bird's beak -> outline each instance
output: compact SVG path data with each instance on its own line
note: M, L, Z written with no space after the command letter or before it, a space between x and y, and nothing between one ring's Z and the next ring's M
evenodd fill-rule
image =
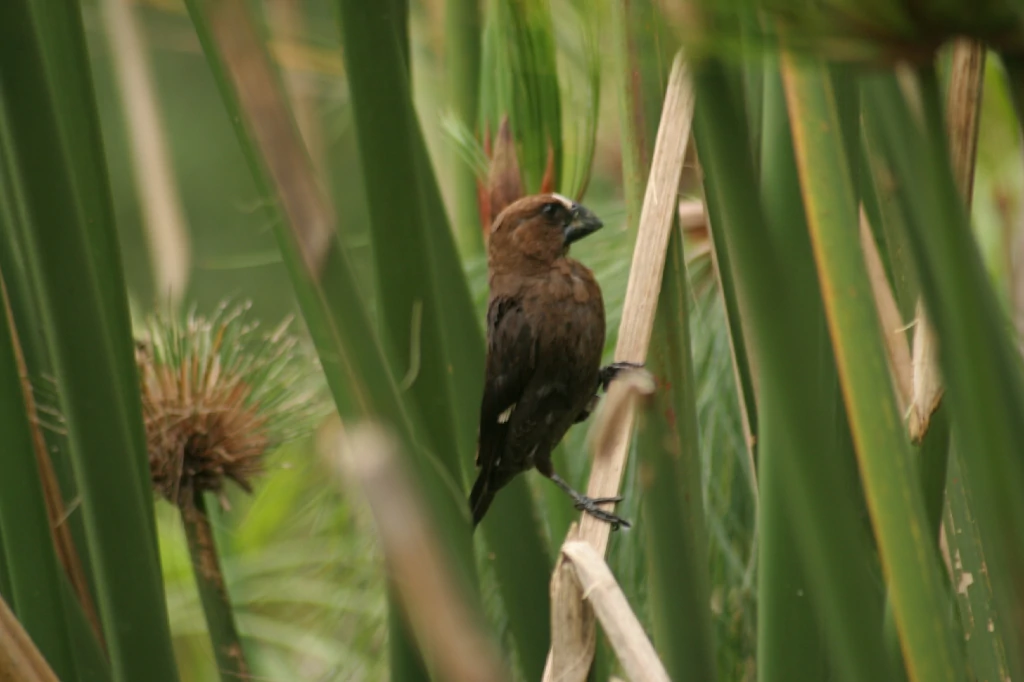
M595 214L585 207L577 204L572 213L572 219L566 226L564 232L564 241L566 246L591 234L603 226L602 222Z

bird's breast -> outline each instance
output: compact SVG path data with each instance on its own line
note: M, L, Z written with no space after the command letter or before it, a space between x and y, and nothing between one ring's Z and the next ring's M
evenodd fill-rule
M605 321L603 304L599 290L595 293L584 278L572 273L549 278L546 293L532 300L534 310L533 319L538 320L538 339L545 355L571 374L582 373L580 380L587 383L591 372L596 372L605 338Z
M573 274L571 277L571 282L573 298L577 303L584 303L592 297L586 281L577 275Z

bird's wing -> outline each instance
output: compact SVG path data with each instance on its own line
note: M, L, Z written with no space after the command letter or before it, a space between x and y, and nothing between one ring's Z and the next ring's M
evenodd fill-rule
M500 459L508 431L510 418L532 377L536 368L537 342L536 334L518 298L501 296L491 299L488 312L488 344L485 385L481 406L479 429L479 447L477 455L477 465L488 469Z

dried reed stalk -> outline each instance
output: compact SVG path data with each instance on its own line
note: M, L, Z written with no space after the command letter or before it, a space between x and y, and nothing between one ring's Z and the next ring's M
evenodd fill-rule
M950 85L947 97L947 129L953 174L965 205L969 210L972 201L985 57L985 47L977 41L961 39L954 43L952 58ZM944 389L938 365L938 342L921 300L918 300L912 364L914 368L913 393L909 411L909 431L913 442L919 442L927 430L931 416L939 406Z
M678 189L691 130L694 102L692 83L681 51L674 59L667 86L625 299L615 356L618 361L641 363L646 359L662 282L667 246L678 208ZM565 557L560 557L552 579L552 629L553 643L544 674L544 681L583 681L593 657L595 634L593 617L579 611L583 597L576 582L564 565ZM635 381L617 381L612 384L594 429L602 433L593 439L594 461L586 494L592 498L616 496L619 488L628 452L629 438L634 422L635 398L642 389ZM607 524L585 514L575 535L570 534L570 541L581 540L589 544L601 557L606 552L610 528Z
M0 278L0 298L8 324L13 332L12 341L16 361L21 377L23 397L33 441L33 447L44 497L51 534L56 553L86 618L101 647L106 647L102 628L80 557L73 540L67 520L72 511L67 508L46 442L40 427L35 397L4 282Z
M590 603L622 665L624 671L631 682L669 682L669 677L637 617L632 611L624 594L602 557L587 542L573 541L563 545L561 553L571 567L585 598Z
M4 600L0 596L0 682L60 682Z
M880 322L896 399L901 414L906 414L911 398L914 378L909 345L905 335L905 327L876 244L865 210L862 204L860 208L859 226L860 238L876 308Z

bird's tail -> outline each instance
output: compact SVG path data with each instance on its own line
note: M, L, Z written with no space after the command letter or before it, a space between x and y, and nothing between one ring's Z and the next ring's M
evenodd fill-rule
M474 528L478 525L480 521L486 513L493 500L495 492L491 488L488 483L489 476L486 468L483 468L479 473L471 492L469 499L469 504L473 519Z

